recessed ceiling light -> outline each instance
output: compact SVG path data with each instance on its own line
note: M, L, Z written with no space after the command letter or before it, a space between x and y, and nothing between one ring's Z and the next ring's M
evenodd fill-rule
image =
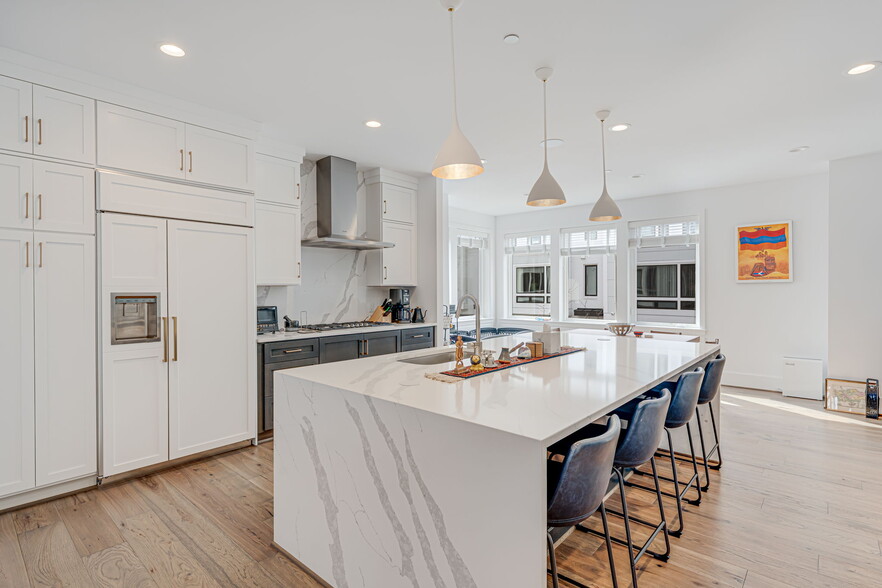
M503 39L504 43L509 44L514 44L518 43L520 39L518 34L506 34Z
M619 123L621 124L612 125L609 129L610 131L617 132L625 131L629 129L631 125L627 123Z
M858 75L870 72L876 68L879 62L867 62L869 63L860 64L853 67L848 70L846 74L853 75Z
M800 146L788 150L792 153L802 152L807 150L811 147L807 146Z
M365 126L372 128L378 128L382 126L382 123L378 121L374 120L370 120L365 122Z
M642 174L636 174L631 176L632 179L640 179L644 177L644 175Z
M181 48L175 45L171 44L164 44L160 46L160 50L164 53L170 56L177 57L182 57L185 55L185 51Z
M559 147L563 145L565 141L559 138L550 138L547 140L548 144L548 148L551 149ZM540 141L539 146L544 147L545 141Z

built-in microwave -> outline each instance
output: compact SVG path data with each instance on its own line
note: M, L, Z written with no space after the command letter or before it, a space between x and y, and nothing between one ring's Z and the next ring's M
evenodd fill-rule
M278 327L278 312L276 306L257 306L257 334L270 333L274 333L279 330Z

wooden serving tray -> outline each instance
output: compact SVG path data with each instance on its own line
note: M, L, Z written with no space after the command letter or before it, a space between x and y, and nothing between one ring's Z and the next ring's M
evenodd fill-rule
M567 355L585 350L585 348L581 348L562 346L558 353L544 355L540 357L527 359L513 359L511 363L507 364L500 364L494 368L484 368L479 371L472 371L470 370L459 373L451 370L441 372L443 375L466 379L499 371L531 363L545 360L556 357Z

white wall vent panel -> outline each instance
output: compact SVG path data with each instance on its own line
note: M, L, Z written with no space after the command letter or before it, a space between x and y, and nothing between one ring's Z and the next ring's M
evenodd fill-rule
M783 395L786 396L803 398L815 400L822 400L824 396L824 365L823 360L788 357L784 357L782 366L783 384Z

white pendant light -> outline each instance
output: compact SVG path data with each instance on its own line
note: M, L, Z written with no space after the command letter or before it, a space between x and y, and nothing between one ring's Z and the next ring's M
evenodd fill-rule
M464 179L473 177L482 173L484 169L481 159L475 149L465 136L460 128L458 119L456 89L456 76L453 17L455 10L461 5L461 0L441 0L442 5L450 15L451 56L453 75L453 121L452 128L448 137L442 145L435 160L432 172L433 176L445 179Z
M603 189L600 197L593 207L589 216L589 221L598 221L602 222L618 220L622 218L621 211L609 194L607 188L606 173L603 173ZM605 120L609 117L611 111L605 110L601 110L595 114L600 121L601 129L603 170L606 170L605 155L605 147L604 124Z
M553 73L553 69L548 67L536 69L535 74L543 83L543 110L544 138L543 142L544 150L544 165L542 173L535 183L527 198L527 205L534 206L554 206L566 203L566 199L562 189L548 169L548 147L547 124L547 98L546 91L547 81Z

